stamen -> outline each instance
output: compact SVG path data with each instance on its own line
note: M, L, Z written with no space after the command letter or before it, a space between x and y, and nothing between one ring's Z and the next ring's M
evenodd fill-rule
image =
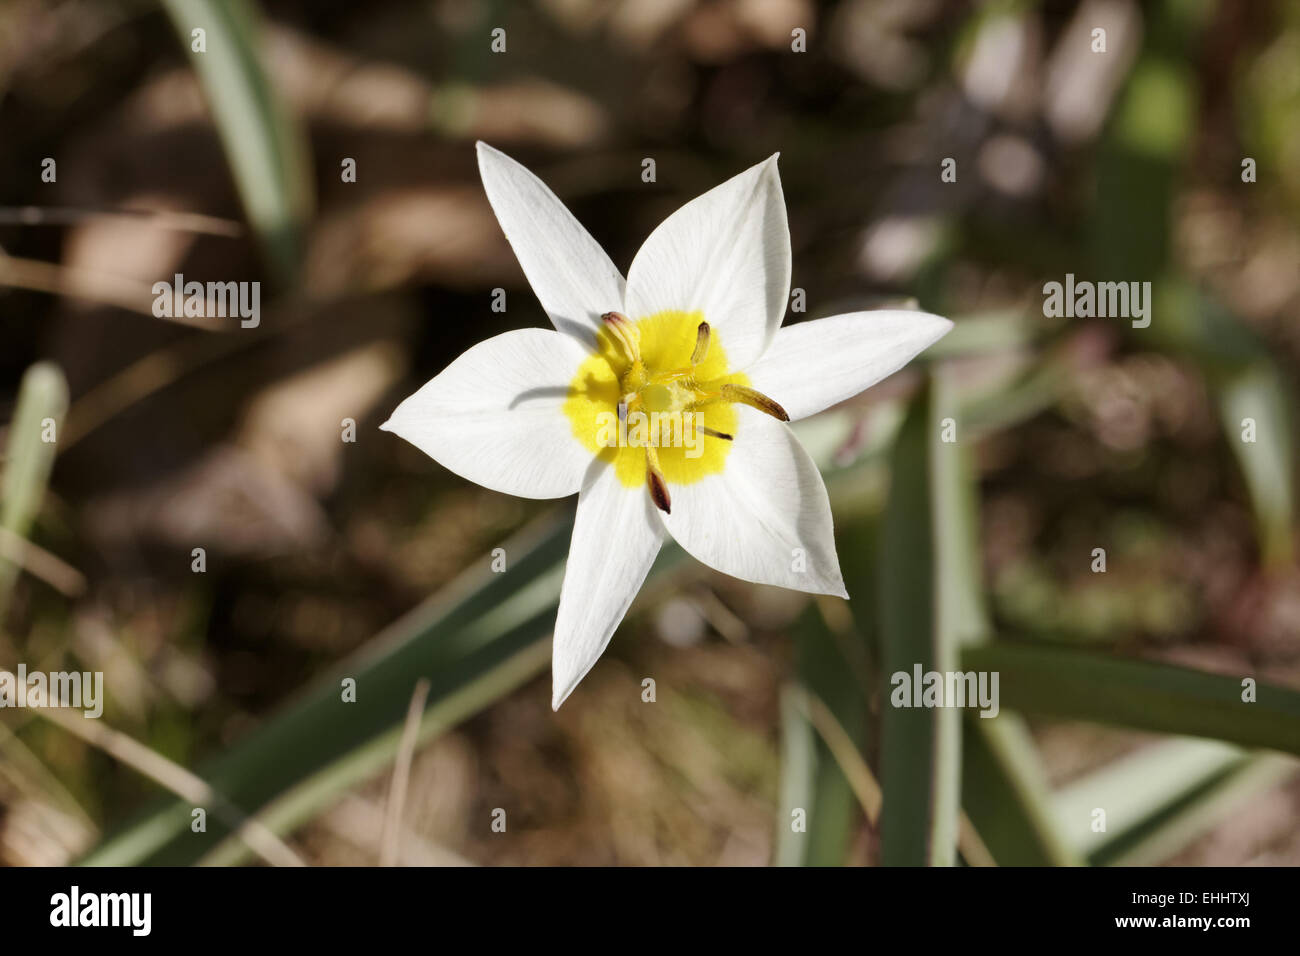
M778 403L757 390L741 385L726 383L721 386L719 393L722 399L729 402L737 402L752 407L784 422L790 421L788 414Z
M707 355L709 349L711 336L710 331L710 327L707 322L701 321L697 329L697 340L691 358L691 365L694 366L702 363Z
M661 446L676 449L686 445L689 436L692 451L701 451L696 434L725 442L735 441L735 429L724 430L702 424L695 412L708 406L744 404L781 421L791 420L781 404L747 385L731 384L726 378L746 379L738 373L719 375L712 373L702 380L715 336L708 322L699 320L672 328L674 353L683 344L678 336L696 326L689 365L664 368L662 340L657 325L645 326L653 333L647 341L649 368L641 354L642 326L621 313L612 311L600 315L609 339L602 343L603 354L617 378L619 429L627 446L644 449L646 488L655 506L666 514L671 514L671 494L658 451ZM728 448L714 445L702 466L706 473L717 469ZM650 434L630 434L631 419L644 413L650 416ZM736 417L732 410L713 417L714 425L730 425ZM713 348L715 364L724 365L722 351ZM683 480L690 481L695 471L686 469ZM664 460L676 466L676 456Z
M667 485L663 475L659 468L657 452L652 446L648 445L645 447L646 457L646 475L649 492L654 503L658 508L666 513L671 513L671 501Z
M628 359L634 363L640 363L640 356L637 333L634 326L628 318L620 313L612 311L602 314L601 318L613 336L623 349Z

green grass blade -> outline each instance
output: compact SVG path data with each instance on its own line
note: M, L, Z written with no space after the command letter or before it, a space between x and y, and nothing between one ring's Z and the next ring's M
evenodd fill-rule
M883 791L881 827L881 860L884 865L951 865L955 858L960 777L960 714L955 708L891 707L890 674L955 670L956 643L942 627L952 600L938 576L940 535L948 531L937 527L935 459L955 446L940 442L941 421L945 417L933 387L928 385L918 396L900 430L892 455L889 497L882 524L878 579L882 670L886 682L881 721L881 784Z
M813 819L816 800L818 756L815 730L796 697L804 692L796 686L787 686L782 690L781 705L780 791L776 825L774 862L778 866L802 866L808 864L810 837L807 828Z
M1297 769L1294 761L1286 757L1270 754L1255 754L1241 760L1223 773L1207 781L1156 816L1125 834L1123 838L1098 849L1090 859L1096 865L1147 866L1162 863L1207 833L1252 797L1271 789L1295 776Z
M795 642L797 671L803 690L821 702L859 753L863 745L867 707L862 649L854 634L833 632L815 605L806 610L792 631ZM813 866L844 865L854 829L860 817L859 806L845 772L825 739L818 733L813 742L810 792L808 796L808 827L804 839L803 864Z
M923 357L930 361L1009 352L1032 345L1043 335L1042 316L1032 317L1025 311L1015 310L966 315L956 322L949 333L926 349Z
M1272 749L1300 755L1300 691L1258 682L1255 702L1243 702L1243 679L1207 673L1173 665L1125 659L1057 647L997 643L965 649L962 662L969 669L999 671L1001 707L1021 712L1081 720L1145 730L1218 739L1244 746Z
M68 404L68 387L62 371L53 363L41 362L29 367L20 383L14 418L9 427L5 450L3 480L0 484L0 528L15 538L26 539L41 507L58 448L58 436ZM19 567L0 556L0 620L2 620Z
M1079 862L1058 831L1052 813L1046 775L1027 727L1017 715L1005 712L989 719L971 711L962 723L961 804L981 840L999 865L1073 865ZM979 406L967 402L962 410L962 438L938 459L937 477L939 526L945 530L940 547L942 611L954 641L965 647L987 643L991 630L983 596L982 564L978 546L978 500L970 449L972 432L979 430ZM1056 396L1062 378L1060 357L1048 360L1025 382L985 398L987 407L997 407L997 421L1042 407Z
M1182 849L1213 826L1241 800L1296 773L1300 766L1291 758L1268 754L1252 754L1222 742L1192 739L1176 739L1143 748L1065 787L1055 795L1055 810L1073 848L1094 863L1104 865L1149 865L1158 863ZM1105 811L1105 830L1099 830L1095 824L1097 810Z
M398 732L415 683L422 675L432 682L426 714L489 675L550 633L571 525L560 517L505 544L510 570L492 574L486 563L460 577L447 591L410 612L353 657L320 680L246 740L199 770L204 779L243 810L252 811L333 767L341 759L367 747L383 745L381 738ZM109 838L83 862L94 865L187 864L195 862L228 834L213 820L207 833L190 833L188 807L169 799L145 812L139 821ZM356 680L356 703L342 702L341 682L346 676Z
M1063 837L1055 815L1051 794L1033 742L1023 721L1015 714L1004 711L994 718L982 718L975 714L968 715L964 727L962 806L999 866L1077 866L1082 860Z
M259 29L259 13L253 0L163 0L163 4L200 80L247 216L260 238L276 278L284 285L293 281L301 250L301 227L310 215L312 200L312 172L305 136L279 97L264 69ZM195 52L192 33L197 28L205 31L206 52Z
M1293 527L1294 518L1293 425L1291 414L1294 403L1273 362L1262 358L1227 378L1218 388L1218 400L1228 443L1237 458L1249 492L1258 527L1264 563L1275 567L1289 566L1294 556Z
M276 833L289 833L335 803L343 793L369 780L387 773L397 753L402 727L394 726L370 742L344 754L317 773L296 784L259 811L258 819ZM424 711L417 737L417 744L424 744L446 732L547 669L551 658L551 642L544 636L447 694ZM243 840L231 836L199 861L203 865L237 865L247 861L251 854Z
M990 630L983 594L982 567L979 550L978 494L973 475L972 443L961 409L961 401L947 368L939 367L933 372L929 485L933 524L937 605L936 627L940 643L949 648L986 640ZM942 441L946 422L962 431L952 433L956 441Z

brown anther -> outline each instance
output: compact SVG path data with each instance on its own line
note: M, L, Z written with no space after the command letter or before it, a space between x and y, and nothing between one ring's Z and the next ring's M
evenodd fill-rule
M745 386L728 383L722 385L719 391L720 397L725 401L744 404L752 407L784 422L790 421L789 415L778 403L757 390Z
M658 472L647 471L647 482L650 495L655 506L666 514L671 514L671 500L666 484L662 476Z
M655 447L646 444L645 448L646 458L646 475L648 488L654 504L665 513L671 513L671 501L666 482L659 468L658 456Z
M734 440L734 436L702 425L699 425L698 430L701 434L729 441Z
M669 493L663 476L657 472L647 471L647 477L648 485L651 497L655 505L666 514L671 512L671 502Z
M697 328L697 340L690 360L692 366L702 363L707 355L709 350L711 335L710 327L707 322L701 321Z

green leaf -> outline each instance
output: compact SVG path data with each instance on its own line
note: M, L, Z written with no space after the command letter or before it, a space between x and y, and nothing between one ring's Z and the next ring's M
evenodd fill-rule
M1259 360L1228 377L1218 388L1218 400L1228 443L1239 463L1250 495L1259 532L1264 563L1276 567L1288 566L1294 557L1293 526L1294 519L1293 424L1291 413L1294 402L1274 363L1268 360Z
M983 597L982 566L979 549L978 493L973 475L971 434L961 413L961 400L947 368L939 367L933 373L933 413L930 425L932 437L929 482L934 535L937 612L936 628L942 644L951 647L986 640L990 629ZM953 441L942 441L944 430L951 424Z
M58 448L57 440L68 405L68 387L62 371L50 362L39 362L28 368L20 384L14 418L9 427L5 451L3 481L0 485L0 529L17 538L26 539L41 507ZM19 569L15 563L0 557L0 621L3 615Z
M1013 352L1032 345L1044 335L1042 316L1032 317L1022 310L974 314L962 317L954 325L950 332L925 350L923 357L932 362L944 359Z
M1293 759L1275 755L1251 754L1222 742L1191 739L1175 739L1144 747L1070 784L1055 795L1055 811L1073 848L1097 864L1150 865L1169 858L1213 826L1241 799L1294 773L1298 767ZM1097 810L1105 811L1105 830L1093 829Z
M1057 647L996 643L965 649L962 662L967 669L998 671L1001 707L1028 713L1089 721L1144 730L1218 739L1249 747L1269 748L1300 755L1300 691L1258 682L1255 702L1243 702L1242 678L1211 674L1173 665L1125 659Z
M321 770L295 784L260 810L257 817L276 833L289 833L333 804L342 793L386 772L397 753L402 730L401 726L393 726L369 742L344 753ZM547 669L551 658L550 639L542 637L446 694L424 711L417 734L417 745L431 741ZM246 861L252 853L243 842L234 837L230 837L198 861L201 865L236 865Z
M962 422L968 436L1004 430L1024 422L1056 404L1073 376L1072 343L1067 340L1028 365L1009 381L964 397L962 412Z
M1077 866L1081 861L1064 838L1058 826L1046 777L1027 727L1017 715L1005 711L990 719L972 713L964 722L962 804L970 819L999 866Z
M844 769L838 763L832 749L809 720L807 702L798 707L797 695L811 695L822 703L858 752L863 744L867 706L863 690L863 654L852 635L833 632L815 605L808 607L792 629L796 650L796 667L802 687L789 689L783 698L783 757L792 761L788 767L783 764L783 816L778 818L778 861L785 865L843 866L859 816L858 804ZM790 833L791 812L798 807L806 810L806 833ZM804 733L813 734L810 743L805 743ZM795 713L787 713L786 706L795 706ZM799 797L800 803L786 802Z
M1098 149L1096 166L1097 200L1089 238L1094 264L1102 278L1157 277L1170 258L1171 211L1178 168L1185 159L1195 117L1194 77L1183 52L1198 36L1198 25L1172 4L1156 4L1145 26L1143 49L1117 99L1116 109Z
M999 865L1071 865L1078 862L1057 831L1051 811L1046 775L1027 727L1015 714L1005 713L986 718L972 713L962 724L961 804L982 842ZM989 639L990 627L983 594L978 523L978 497L971 456L972 432L978 430L978 406L967 401L963 408L959 440L936 457L934 479L938 526L944 530L938 543L941 622L941 628L959 645L983 644ZM989 407L997 406L998 428L1011 408L1011 416L1044 406L1058 394L1064 360L1060 355L1045 361L1022 383L983 399ZM945 407L951 404L953 394L941 369L937 374Z
M1184 281L1171 279L1158 286L1156 311L1167 320L1153 330L1163 346L1187 355L1201 367L1213 391L1227 443L1241 468L1258 530L1263 563L1272 568L1286 567L1294 560L1295 480L1295 394L1266 343L1217 299Z
M486 562L461 576L442 594L420 605L319 681L239 745L198 770L203 779L247 813L315 778L332 781L325 797L379 769L393 751L416 680L424 676L432 683L425 720L447 727L501 694L500 670L551 632L571 523L558 516L506 543L510 570L494 575ZM145 811L138 821L105 841L82 862L92 865L187 864L195 862L227 834L217 821L210 820L207 834L190 832L190 807L170 798ZM531 654L532 672L514 673L515 684L543 669L547 657ZM356 681L356 702L344 703L340 690L345 677ZM494 695L471 692L486 681Z
M957 445L940 441L944 418L949 418L937 388L928 384L919 394L900 429L892 455L889 497L882 523L878 578L882 669L886 679L883 698L890 699L889 674L955 670L957 657L954 614L960 588L940 580L939 540L953 529L939 526L940 515L953 513L952 503L937 501L936 472L946 454L954 453ZM953 708L883 706L881 720L881 860L884 865L952 865L955 856L960 778L960 713Z
M796 698L804 692L796 686L786 686L781 695L780 791L775 834L775 865L788 867L807 865L810 837L807 831L810 811L817 799L818 742L812 724ZM796 815L802 811L805 826L802 830L795 827Z
M261 239L276 278L286 286L294 279L301 250L300 228L310 215L312 203L312 172L305 135L278 96L263 66L258 10L253 0L163 0L163 4L198 76L210 108L247 217ZM192 33L197 28L205 31L206 52L194 51Z

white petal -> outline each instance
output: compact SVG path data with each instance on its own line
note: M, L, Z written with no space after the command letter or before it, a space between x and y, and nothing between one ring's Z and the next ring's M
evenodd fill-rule
M601 247L555 195L542 181L519 163L481 141L477 145L480 172L489 201L533 291L556 328L590 345L594 344L602 313L622 310L625 280Z
M953 323L936 315L908 310L883 310L844 314L780 328L770 349L747 372L753 387L779 403L793 420L804 418L853 396L893 373L948 332Z
M702 311L707 322L718 332L732 366L743 368L761 356L781 323L790 286L791 248L783 195L775 155L679 208L654 230L634 258L627 279L626 314L635 319L666 310Z
M618 480L614 468L597 461L591 482L580 491L572 539L561 593L553 644L553 709L557 709L598 660L637 593L662 545L663 530L645 487L628 488Z
M660 516L670 533L691 556L716 569L746 581L847 597L836 554L828 495L817 467L786 425L753 409L739 405L740 422L724 471L685 485L670 485L672 513Z
M571 381L588 352L576 340L548 329L531 328L506 332L476 344L400 405L381 429L396 433L458 475L493 490L528 498L553 498L577 493L593 455L572 434L572 425L562 409Z

